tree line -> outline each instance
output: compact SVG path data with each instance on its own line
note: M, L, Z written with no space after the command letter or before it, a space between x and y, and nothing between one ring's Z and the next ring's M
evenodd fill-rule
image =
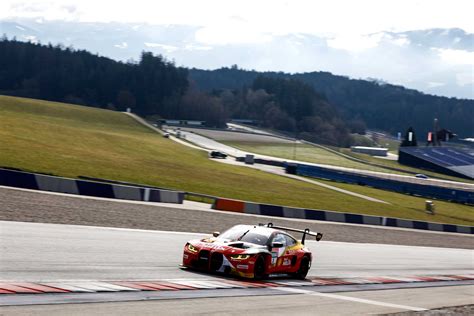
M474 100L443 97L425 94L415 90L405 88L401 86L386 84L374 81L355 79L339 76L326 72L313 72L297 74L289 74L281 72L260 72L240 69L234 66L211 71L196 69L189 69L189 75L199 88L209 92L215 89L238 89L244 86L249 86L257 77L262 76L273 78L289 78L301 81L311 86L319 93L325 96L329 102L337 108L340 114L345 120L350 122L351 129L360 129L365 124L368 128L384 130L396 135L398 131L403 132L412 125L419 135L425 135L429 131L433 131L433 118L439 118L440 126L451 130L463 137L474 137Z
M363 122L343 119L338 110L328 100L325 95L319 93L310 85L300 80L265 76L257 76L248 84L231 89L221 88L207 90L201 89L195 81L188 78L189 70L175 65L161 56L144 51L137 62L119 62L84 51L58 45L43 45L31 42L27 43L4 37L0 41L0 94L19 96L71 103L122 111L131 108L135 113L154 118L164 118L206 121L208 126L221 127L231 118L240 118L256 120L261 126L279 130L308 139L333 145L349 146L352 142L349 132L364 132L365 126Z
M0 93L11 95L65 102L124 111L128 107L141 114L148 115L167 111L166 105L178 98L188 89L187 69L179 68L161 56L156 56L148 52L143 52L138 63L123 63L95 55L83 50L76 50L67 47L26 43L14 40L9 40L4 37L0 42Z

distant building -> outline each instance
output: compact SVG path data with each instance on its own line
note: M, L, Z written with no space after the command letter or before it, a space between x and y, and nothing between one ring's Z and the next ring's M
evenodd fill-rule
M351 151L353 152L367 154L373 156L379 156L386 157L388 152L388 148L371 147L357 146L351 146Z

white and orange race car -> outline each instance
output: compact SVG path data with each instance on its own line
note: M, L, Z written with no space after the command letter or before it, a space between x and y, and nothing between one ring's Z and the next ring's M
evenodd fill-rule
M182 267L191 268L217 273L229 274L246 278L263 279L270 275L285 274L300 279L305 279L311 266L312 260L312 254L304 244L306 236L314 236L318 242L322 237L322 233L312 232L308 229L302 230L291 228L275 226L271 223L264 225L237 225L220 234L217 232L213 233L213 237L186 242L184 249ZM298 241L286 231L302 233L302 240Z

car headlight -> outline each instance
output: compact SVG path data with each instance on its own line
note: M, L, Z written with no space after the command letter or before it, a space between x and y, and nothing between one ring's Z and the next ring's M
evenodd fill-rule
M233 260L245 260L249 258L251 256L247 254L240 254L238 255L232 255L231 258Z
M197 249L192 245L188 243L187 245L187 249L191 252L193 253L197 253L198 251L198 249Z

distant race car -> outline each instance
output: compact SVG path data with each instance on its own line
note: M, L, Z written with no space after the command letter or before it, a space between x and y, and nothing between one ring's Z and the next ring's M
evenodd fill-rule
M424 179L428 179L429 177L423 174L416 174L415 177L417 178Z
M303 245L307 235L316 237L317 242L324 236L316 232L312 232L308 229L302 230L275 226L271 223L266 225L237 225L220 234L217 232L213 233L213 237L187 242L184 248L182 267L186 267L216 273L229 274L245 278L262 279L275 274L286 274L298 279L305 279L312 262L312 253ZM303 234L301 242L284 231L298 232Z
M220 151L214 150L213 150L209 152L209 157L212 158L216 158L225 159L228 155Z

